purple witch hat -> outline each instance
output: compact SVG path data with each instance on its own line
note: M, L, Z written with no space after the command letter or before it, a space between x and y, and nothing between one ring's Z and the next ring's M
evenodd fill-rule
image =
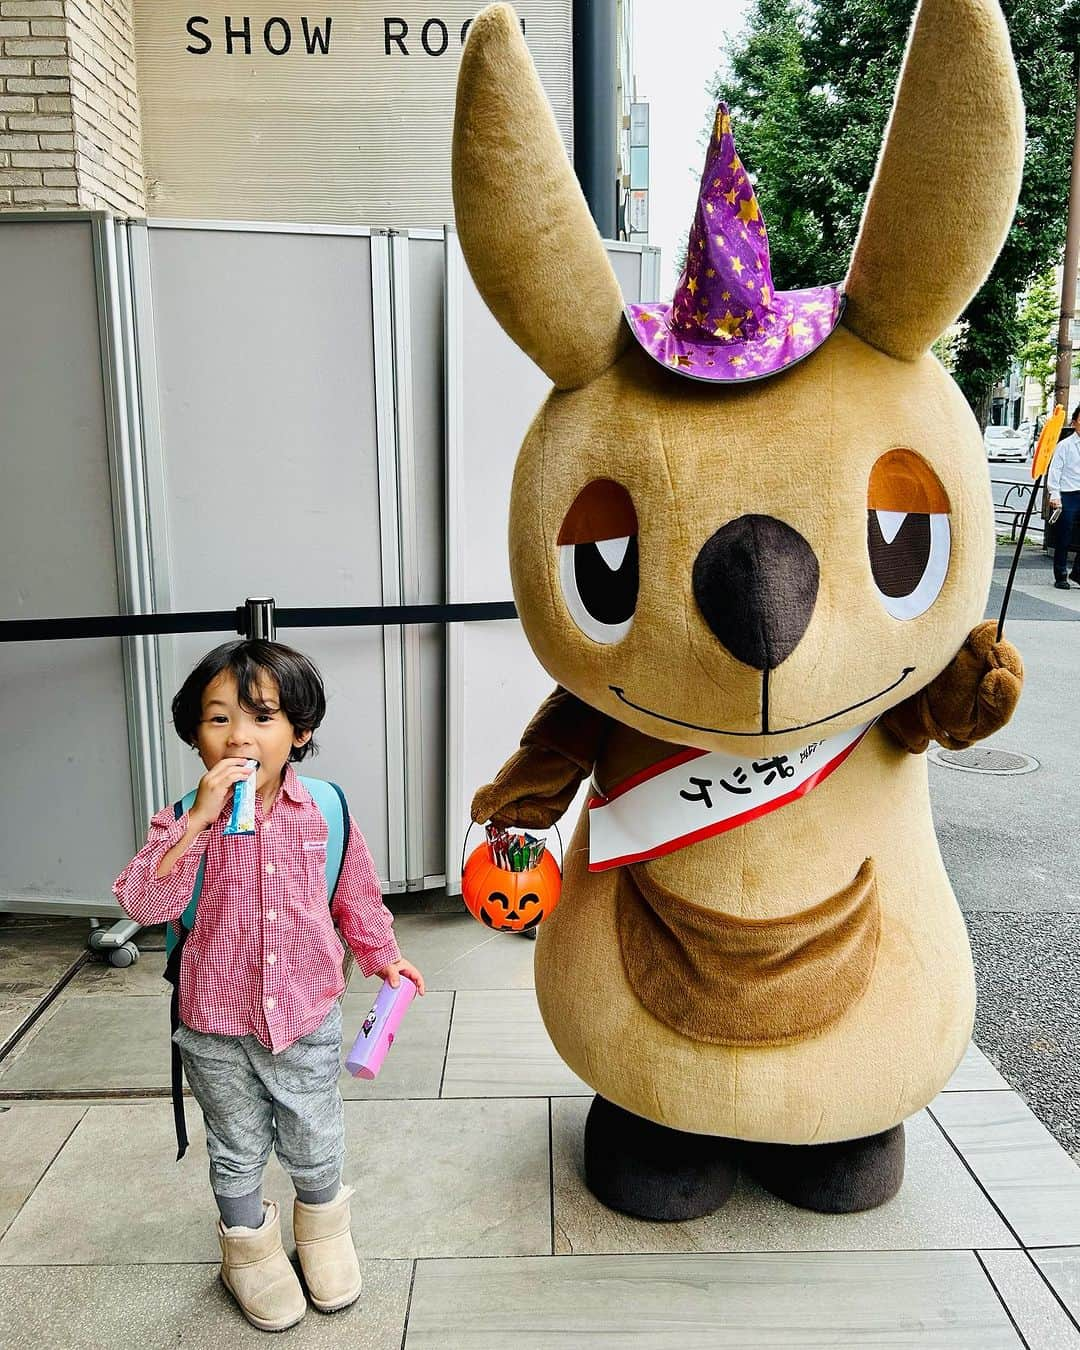
M685 377L726 383L768 377L805 358L825 341L840 319L845 304L839 285L779 292L773 289L767 232L752 185L735 150L728 108L721 102L717 110L689 240L686 264L671 305L637 304L627 305L626 316L637 341L657 361Z

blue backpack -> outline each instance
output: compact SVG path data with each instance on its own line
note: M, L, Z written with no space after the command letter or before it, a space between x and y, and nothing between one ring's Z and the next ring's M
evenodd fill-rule
M300 781L310 794L328 828L325 869L328 903L333 903L350 832L349 813L344 793L336 783L301 776ZM179 1026L179 976L183 948L195 922L198 902L203 888L206 860L204 855L199 864L190 901L178 920L166 925L166 961L164 977L173 987L171 999L171 1031L174 1036ZM188 1146L182 1091L182 1063L177 1045L172 1041L172 1101L179 1160L184 1156ZM178 820L191 809L197 793L196 788L174 803L174 816Z

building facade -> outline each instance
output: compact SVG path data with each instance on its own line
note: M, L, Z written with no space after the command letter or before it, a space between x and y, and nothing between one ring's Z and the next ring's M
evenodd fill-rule
M0 211L101 210L123 217L372 225L387 228L437 227L453 220L449 175L451 126L459 56L477 3L473 0L406 0L392 9L364 0L293 9L255 0L207 0L195 9L183 0L0 0ZM640 145L644 121L634 99L631 0L616 0L619 238L646 242L647 147ZM568 149L573 146L573 0L516 0L523 29Z

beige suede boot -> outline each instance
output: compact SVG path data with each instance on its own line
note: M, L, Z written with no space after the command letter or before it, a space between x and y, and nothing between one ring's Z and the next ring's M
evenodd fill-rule
M257 1229L239 1227L227 1228L219 1221L219 1239L222 1253L221 1278L249 1322L263 1331L281 1331L299 1322L307 1311L307 1304L296 1273L285 1254L281 1240L279 1211L275 1202L264 1201L264 1223Z
M352 1187L343 1187L334 1201L314 1206L294 1199L293 1222L297 1251L312 1304L321 1312L332 1312L346 1307L356 1301L361 1291L361 1273L351 1234L350 1199L354 1192Z

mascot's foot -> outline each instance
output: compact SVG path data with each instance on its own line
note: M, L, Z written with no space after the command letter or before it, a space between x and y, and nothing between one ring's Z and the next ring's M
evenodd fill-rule
M743 1163L750 1175L763 1187L792 1205L824 1213L852 1213L880 1206L896 1194L903 1180L905 1151L904 1126L900 1124L876 1136L819 1145L792 1145L749 1143L744 1146Z
M598 1095L592 1103L584 1131L585 1182L594 1195L609 1208L646 1220L679 1221L701 1217L719 1209L731 1195L737 1175L736 1157L731 1141L721 1138L687 1133L659 1125L624 1110Z

